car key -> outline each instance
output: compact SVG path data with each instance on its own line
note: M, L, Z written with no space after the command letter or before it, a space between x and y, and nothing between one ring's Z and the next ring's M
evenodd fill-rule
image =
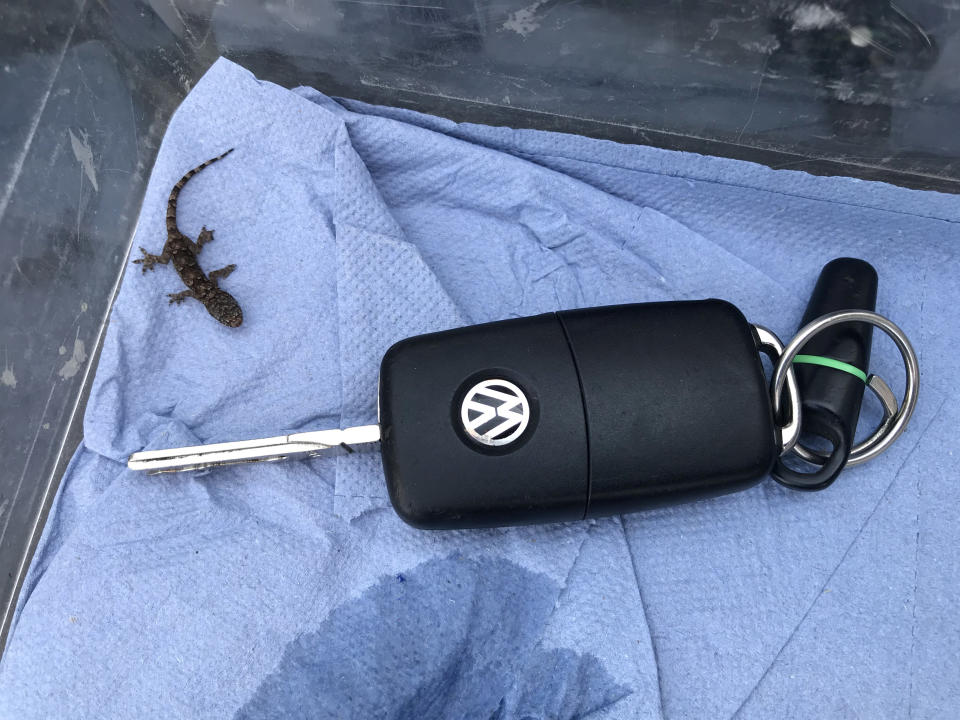
M785 349L773 332L748 323L738 308L720 299L624 305L563 311L466 327L409 338L392 345L381 361L377 425L299 433L256 440L137 452L128 461L129 468L154 473L197 469L229 464L310 457L338 446L349 450L380 440L385 479L394 508L407 523L424 528L481 527L575 520L634 511L719 495L751 487L794 447L801 458L810 453L798 445L802 409L793 368L794 357L814 335L839 324L853 322L880 327L896 341L907 371L907 384L900 407L881 379L871 375L866 385L882 400L886 414L879 428L860 447L859 463L884 451L904 430L916 404L919 373L915 354L903 332L889 320L865 309L830 312L805 325ZM769 389L758 353L767 353L776 364ZM836 367L837 359L820 360Z
M258 440L135 453L128 462L131 469L157 472L193 469L230 463L305 457L333 448L380 440L390 498L399 514L414 526L436 528L491 526L581 519L664 505L744 489L766 476L783 449L783 432L774 420L767 384L758 352L765 342L734 305L717 300L625 305L559 312L456 329L402 340L387 351L381 364L378 425L304 433Z

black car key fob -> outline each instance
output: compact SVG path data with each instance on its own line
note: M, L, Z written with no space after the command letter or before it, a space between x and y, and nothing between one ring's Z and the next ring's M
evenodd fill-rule
M379 403L383 465L392 504L406 522L421 528L462 528L577 520L689 501L744 489L766 476L780 453L779 429L774 420L756 332L734 305L718 300L624 305L565 311L462 328L405 339L389 349L381 364Z
M462 328L409 338L392 346L381 361L378 424L307 431L256 439L135 452L127 459L130 470L152 473L179 472L245 463L309 458L337 448L351 453L379 442L389 495L400 517L421 528L465 528L577 520L657 507L746 489L771 472L783 486L814 491L828 486L845 466L863 463L885 451L905 429L918 400L919 368L916 354L902 329L873 311L877 274L863 261L839 258L823 268L802 327L786 347L770 330L748 323L736 306L717 300L624 305L565 311ZM901 403L881 378L866 372L872 325L884 330L900 350L907 376ZM864 386L884 405L883 421L869 437L853 446ZM832 454L800 444L802 423L835 444ZM804 474L781 461L790 453L818 469ZM759 356L760 351L775 361L769 392ZM797 383L794 362L804 370L802 387Z

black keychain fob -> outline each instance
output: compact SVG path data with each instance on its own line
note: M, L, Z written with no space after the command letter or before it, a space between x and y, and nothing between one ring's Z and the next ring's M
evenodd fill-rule
M867 380L866 370L870 363L873 326L865 323L850 323L825 329L803 346L803 354L795 358L797 383L802 402L802 423L805 434L822 438L832 446L831 452L824 456L816 472L802 472L788 466L781 457L773 471L773 477L783 485L799 490L822 490L829 486L845 467L852 451ZM821 271L800 324L801 328L820 317L836 311L855 309L874 311L876 304L878 278L875 269L864 261L852 258L837 258L826 265ZM838 365L847 370L837 370Z
M406 339L391 347L381 362L379 400L383 465L391 499L397 512L410 524L424 528L478 527L575 520L627 512L733 492L754 484L769 472L780 452L780 439L760 358L757 333L735 306L719 300L625 305L566 311L463 328Z

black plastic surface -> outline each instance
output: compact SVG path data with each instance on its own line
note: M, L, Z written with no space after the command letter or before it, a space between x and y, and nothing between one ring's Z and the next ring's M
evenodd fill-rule
M585 513L587 486L586 432L579 384L565 336L556 314L551 314L468 327L406 339L390 348L382 361L380 380L380 418L384 471L392 503L402 518L414 526L434 529L509 525L582 519ZM522 388L538 416L515 442L501 448L485 448L463 436L457 420L462 397L472 384L494 378L507 380Z
M854 443L865 387L862 380L844 371L820 366L797 363L795 368L802 404L802 427L805 434L825 438L832 446L831 461L815 472L803 473L779 463L773 475L778 481L796 489L819 490L829 486L841 472ZM877 272L868 262L852 258L838 258L825 265L819 276L801 322L801 327L821 316L835 311L852 309L875 310L878 285ZM873 326L865 323L847 323L828 328L811 339L802 349L803 354L824 356L850 364L866 372L869 368L873 330Z
M762 367L752 329L737 308L724 301L656 303L561 312L582 382L589 435L591 477L588 516L610 515L703 498L744 489L767 475L776 457L777 440Z

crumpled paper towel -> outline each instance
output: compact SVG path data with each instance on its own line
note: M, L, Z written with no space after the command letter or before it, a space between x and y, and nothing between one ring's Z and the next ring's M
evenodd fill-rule
M183 287L170 267L143 274L129 265L113 314L85 419L85 437L65 476L22 594L0 675L0 717L316 717L455 718L954 717L960 706L960 625L956 448L960 414L950 382L957 374L960 201L955 197L558 134L459 124L406 111L333 100L312 89L282 90L221 59L190 93L170 124L150 180L133 246L160 252L168 190L186 170L232 146L237 151L194 178L179 199L179 227L193 238L204 224L217 236L199 257L205 269L238 264L224 285L241 302L246 320L240 330L219 326L196 301L169 308L165 295ZM377 452L160 477L127 472L123 461L132 451L375 422L377 364L390 343L412 334L556 309L626 302L721 297L788 338L823 263L845 253L871 261L880 273L879 309L905 328L922 356L923 392L911 428L885 456L848 472L825 493L794 493L768 481L744 493L684 506L591 522L486 531L426 532L406 527L390 509ZM895 351L878 341L873 371L892 381L902 376Z

